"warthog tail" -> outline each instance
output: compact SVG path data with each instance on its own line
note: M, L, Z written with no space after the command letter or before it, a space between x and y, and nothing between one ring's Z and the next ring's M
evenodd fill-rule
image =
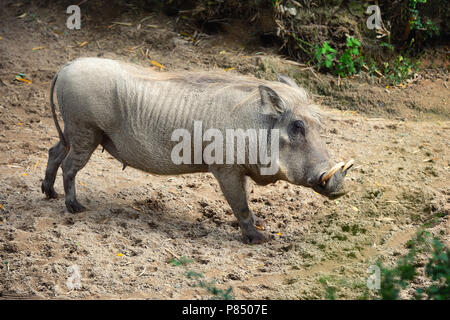
M58 77L59 71L58 72L53 79L51 84L50 93L50 104L54 122L59 135L61 141L64 146L67 147L68 145L58 121L55 108L54 99L54 90L56 82Z

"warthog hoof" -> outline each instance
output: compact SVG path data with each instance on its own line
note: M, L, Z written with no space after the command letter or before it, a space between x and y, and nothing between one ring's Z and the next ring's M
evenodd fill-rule
M66 201L66 206L69 212L72 213L77 213L82 212L86 210L86 208L82 205L75 199L74 200Z
M58 198L58 194L55 191L53 187L54 186L49 186L48 183L44 180L41 185L41 189L44 194L45 194L47 199L54 199Z
M253 226L253 229L248 230L244 232L243 233L243 239L244 243L249 244L261 244L266 242L269 240L266 235L260 232L255 228Z

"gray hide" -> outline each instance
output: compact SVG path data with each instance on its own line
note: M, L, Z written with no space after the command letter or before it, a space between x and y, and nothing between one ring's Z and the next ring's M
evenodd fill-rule
M94 58L81 58L64 65L55 77L51 89L51 104L56 125L60 135L60 141L49 150L49 159L42 190L49 198L58 197L53 187L58 167L62 166L66 207L71 212L79 212L85 209L76 199L74 180L77 172L85 166L94 150L101 145L124 165L159 175L172 175L199 172L210 172L216 177L225 196L239 222L246 243L263 243L267 238L254 226L262 223L250 211L247 201L246 185L248 176L261 186L282 179L298 185L307 186L329 197L336 197L343 194L343 179L347 170L338 172L326 181L321 182L321 177L333 165L319 136L319 120L310 107L305 90L298 87L293 79L281 75L278 82L263 81L255 78L238 76L223 72L209 72L161 73L113 60ZM203 132L208 128L215 128L223 132L227 129L264 129L269 130L280 129L278 171L272 175L260 175L261 164L175 164L171 159L171 152L178 141L170 141L173 130L183 128L193 132L194 121L202 121ZM54 110L53 93L54 88L64 123L64 134L59 128Z

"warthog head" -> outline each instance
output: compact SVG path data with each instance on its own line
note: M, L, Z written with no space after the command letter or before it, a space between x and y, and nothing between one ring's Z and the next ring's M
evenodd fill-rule
M320 121L318 115L309 104L305 91L296 85L293 80L285 76L279 76L279 81L291 86L280 85L280 87L274 86L273 89L263 85L259 87L263 112L274 119L273 128L279 130L279 149L278 178L294 184L309 187L323 195L333 199L346 194L344 179L348 171L353 166L354 160L337 163L331 159L325 146L320 137Z

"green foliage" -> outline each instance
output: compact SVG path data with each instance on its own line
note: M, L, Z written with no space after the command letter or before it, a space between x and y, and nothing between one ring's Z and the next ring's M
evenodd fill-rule
M400 55L390 64L387 62L384 63L384 74L389 83L393 85L397 85L403 82L409 78L418 70L419 62L414 62L410 59Z
M450 253L449 248L446 248L442 243L435 239L433 241L433 250L432 255L425 268L425 273L434 283L427 288L417 290L417 298L421 299L424 293L429 299L438 300L450 300Z
M299 48L308 55L310 56L314 54L313 49L318 50L317 47L317 46L318 45L314 46L310 43L298 37L297 37L295 33L291 33L292 38L295 39L296 42ZM308 47L304 47L305 44Z
M364 60L360 50L361 43L353 37L347 37L346 44L346 49L337 60L337 51L329 45L329 43L325 41L321 46L316 45L314 48L313 57L317 67L324 70L332 72L342 77L346 77L358 73L364 64Z
M186 275L188 279L202 278L204 274L196 272L191 270L190 270L188 271L187 271Z
M347 36L345 50L340 52L333 48L327 40L321 44L311 44L301 39L292 32L292 36L301 50L311 57L310 63L316 67L319 71L332 73L343 78L359 73L363 68L371 76L384 74L385 78L385 83L391 85L400 85L410 78L418 71L420 62L411 59L402 55L397 55L392 61L386 62L375 62L373 58L365 58L361 51L361 44L359 40L353 37ZM424 24L417 25L421 21L418 17L415 21L417 29L423 30L427 30L433 34L439 34L438 28L428 19ZM417 10L417 4L424 4L427 0L410 0L408 3L410 10ZM389 42L381 41L380 46L388 49L393 56L395 49L394 45ZM412 37L410 46L411 48L416 40Z
M430 235L428 232L420 231L414 240L408 241L409 250L408 254L400 259L394 268L384 268L381 263L378 263L381 273L381 283L379 293L380 298L384 300L392 300L399 299L400 291L410 285L414 280L418 274L417 270L418 266L417 259L417 254L421 252L426 253L431 243L432 249L432 254L427 263L425 269L425 275L433 282L427 287L416 289L416 299L446 300L450 299L450 253L448 248L437 239L429 240Z
M408 7L412 9L416 9L418 3L425 3L428 1L426 0L409 0L408 3Z
M200 280L194 284L194 286L206 289L209 293L213 295L212 299L221 300L232 300L233 298L232 292L233 290L232 286L231 286L224 290L222 289L217 288L214 281L208 281ZM201 273L190 270L186 272L186 277L189 279L199 279L204 277L205 276Z
M439 27L434 24L429 18L424 22L423 22L419 11L417 7L418 4L423 4L427 3L427 0L409 0L408 6L410 13L410 19L409 21L411 29L422 30L426 30L426 37L430 38L436 35L439 36L440 32Z
M330 69L333 65L333 63L336 56L336 50L330 47L327 41L325 41L320 47L316 45L314 53L314 57L317 63L317 66L320 70L321 68Z
M325 290L325 299L328 300L335 300L336 298L336 296L337 288L333 286L328 285L328 283L327 278L323 277L319 278L319 280L320 284L321 283Z
M368 61L367 63L366 61L367 70L369 71L367 71L370 76L373 76L378 69L378 68L375 61L374 62L373 58L369 58Z
M383 41L383 42L380 43L381 48L382 47L385 47L389 49L389 50L393 52L395 49L395 47L391 44Z
M178 259L174 258L168 262L174 266L183 266L189 264L193 262L193 260L188 258L184 256Z
M233 288L231 286L229 287L225 290L220 289L215 286L214 281L208 282L203 281L199 281L198 286L206 289L208 292L212 294L214 299L223 300L231 300L233 299L232 292Z
M339 76L344 77L355 74L360 71L363 64L364 64L362 55L359 48L361 44L357 39L351 37L347 37L347 41L346 44L347 48L341 56L336 67L336 71Z
M412 241L412 244L410 250L407 255L399 260L396 267L391 269L383 267L381 263L378 263L381 273L381 281L379 293L382 300L394 300L399 299L400 290L406 288L409 282L413 280L416 275L415 255L417 251L416 248L416 244L418 241L423 242L422 234L420 234L416 240Z

